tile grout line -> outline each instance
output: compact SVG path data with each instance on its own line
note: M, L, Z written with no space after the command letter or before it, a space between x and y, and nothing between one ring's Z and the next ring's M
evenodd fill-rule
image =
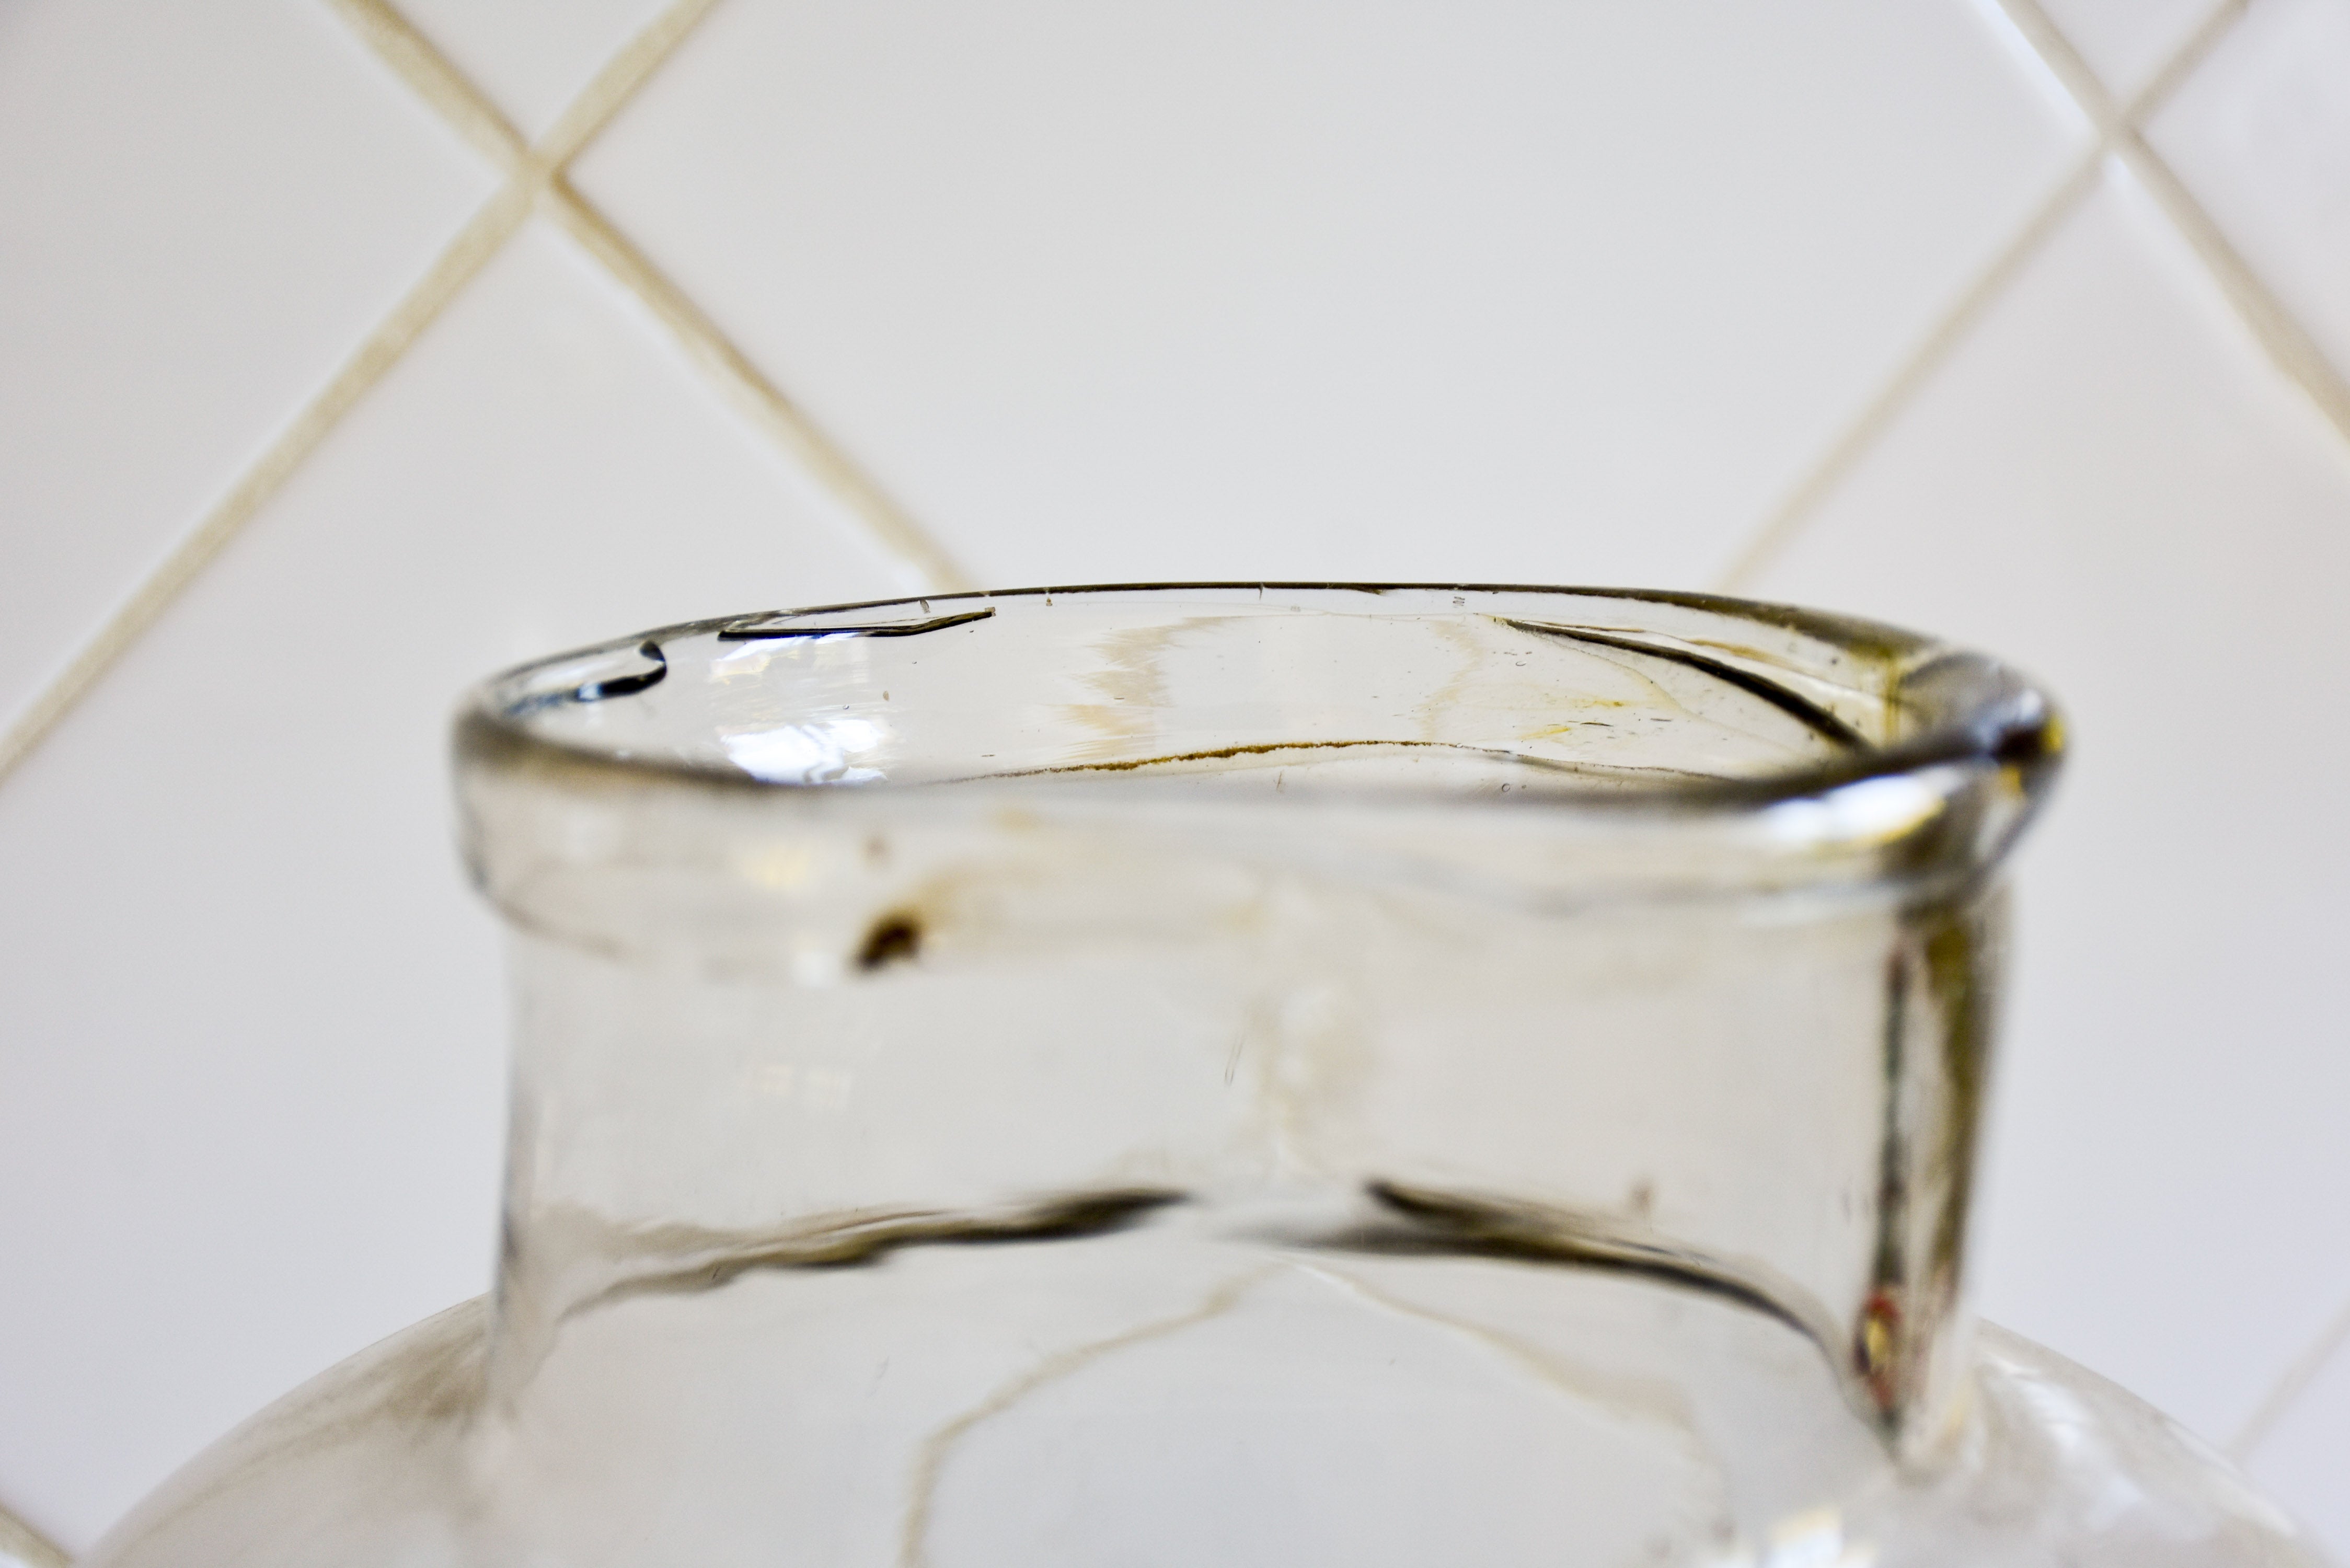
M2199 202L2183 181L2144 137L2142 123L2158 96L2145 95L2126 111L2119 111L2085 61L2048 16L2039 0L1997 0L2003 11L2097 125L2118 160L2154 200L2193 251L2272 363L2298 386L2341 437L2350 441L2350 385ZM2223 26L2241 17L2250 0L2231 0L2212 18ZM2207 24L2189 47L2208 49L2218 33ZM2184 73L2167 67L2158 84L2163 97Z
M2136 124L2163 103L2240 16L2250 0L2221 0L2128 104L2118 113L2102 87L2036 5L2021 16L2012 0L1996 0L2001 13L2090 120L2095 139L2072 168L1951 303L1797 483L1772 507L1712 586L1719 591L1742 592L1793 544L1822 502L1837 488L2024 265L2095 186L2108 158L2122 155L2126 140L2136 140Z
M213 507L121 605L0 740L0 781L4 781L270 497L539 205L674 334L682 348L795 460L814 470L889 549L947 587L964 581L951 562L688 297L568 182L563 169L641 86L716 0L679 0L608 65L549 130L546 151L536 150L404 19L380 0L326 0L467 141L508 171L509 182L485 202L405 296ZM2246 0L2223 3L2123 115L2033 0L1998 0L2012 21L2021 12L2039 25L2019 27L2097 124L2099 140L1970 284L1722 575L1725 588L1746 581L1787 545L1816 502L1831 492L2090 186L2108 154L2128 166L2185 237L2277 367L2302 387L2337 431L2350 439L2350 387L2137 128L2245 7ZM2350 1302L2285 1370L2227 1449L2233 1459L2246 1459L2350 1335ZM70 1559L1 1506L0 1550L42 1568Z
M2230 0L2216 10L2151 84L2125 110L2116 111L2109 94L2038 0L1997 0L2002 10L2096 124L2112 153L2155 201L2199 260L2273 366L2300 388L2340 438L2350 441L2350 385L2253 269L2182 181L2145 139L2142 123L2247 8L2251 0ZM2225 1451L2240 1462L2251 1453L2306 1389L2333 1354L2350 1337L2350 1301L2282 1371Z
M563 166L621 109L716 1L678 0L625 46L560 115L540 148L531 148L501 112L386 0L326 0L367 46L466 141L499 166L506 178L410 289L199 520L138 583L0 736L0 784L4 784L270 498L553 190L567 194L556 206L585 205L559 181ZM962 586L963 576L942 551L696 310L591 209L583 221L608 233L610 244L588 247L610 267L614 253L635 259L635 276L614 273L681 342L690 359L704 369L844 504L883 547L941 587Z
M2193 249L2245 325L2278 369L2300 388L2341 438L2350 441L2350 386L2307 332L2238 250L2169 166L2134 129L2121 141L2118 154Z
M716 0L676 0L621 47L559 115L539 142L551 172L559 171L588 145L636 95L713 7ZM451 77L485 102L487 98L443 59L442 63ZM375 0L390 10L389 0Z
M380 378L528 215L529 206L510 186L491 197L447 245L421 278L236 481L118 607L0 737L0 782L5 782L191 582L279 489L339 421Z
M2149 193L2197 255L2273 366L2299 387L2340 437L2350 441L2350 386L2143 135L2142 122L2246 8L2250 0L2230 0L2215 12L2156 80L2126 111L2116 112L2109 94L2037 0L1998 0L2002 9L2095 121L2116 159ZM2311 1384L2324 1363L2350 1334L2350 1302L2281 1373L2247 1422L2228 1445L2228 1453L2239 1461L2249 1455Z
M545 188L544 206L555 222L631 293L671 335L681 348L732 403L800 466L848 507L888 552L912 566L934 590L951 590L972 586L968 575L793 401L689 297L559 173Z
M532 180L536 206L632 295L732 406L847 510L883 552L910 566L928 587L948 590L970 586L970 577L933 539L718 327L717 323L569 182L567 166L715 0L681 0L613 60L533 150L475 87L385 0L329 0L422 98L492 157Z
M609 237L609 246L634 255L620 235L560 182L562 169L644 84L716 1L678 0L625 46L559 116L538 150L528 146L515 127L435 47L383 0L327 0L384 64L503 172L504 179L389 313L210 508L0 735L1 785L275 493L553 191ZM639 258L634 278L616 267L616 275L683 339L690 355L705 364L713 350L741 366L733 377L763 408L771 434L782 423L793 454L810 463L891 552L907 557L941 587L961 586L961 574L948 558L802 415L649 263ZM68 1568L70 1557L0 1506L0 1552L30 1568Z
M1713 586L1721 592L1740 593L1792 544L1820 503L1835 491L1948 358L1990 306L2095 183L2106 154L2099 145L2083 155L1986 266L1973 278L1809 470L1764 518Z
M380 57L403 83L423 99L466 140L494 162L509 171L518 162L526 147L525 139L501 111L456 71L452 64L406 17L378 0L324 0L325 5Z
M10 776L257 512L531 214L531 191L520 168L475 211L420 278L235 481L103 621L99 629L0 735L0 784ZM328 0L404 81L434 103L466 140L505 163L527 161L518 133L403 18L369 0ZM711 0L687 0L675 10L711 4ZM610 73L608 68L582 98L592 95ZM641 80L650 67L637 66L633 80ZM619 107L615 100L595 123Z
M21 1563L26 1568L70 1568L70 1558L66 1552L4 1506L0 1504L0 1564Z
M713 319L578 191L568 177L568 164L608 116L582 126L568 110L546 137L550 166L539 192L542 207L671 333L686 358L715 383L718 390L848 511L885 552L911 566L926 587L941 591L969 587L973 581L939 544L835 441L719 328ZM645 75L667 55L675 39L656 36L673 26L679 38L715 1L686 0L639 40L647 56L613 106L632 98ZM635 45L616 59L611 71L616 78L639 51Z
M2240 1465L2246 1462L2314 1381L2334 1355L2350 1346L2350 1300L2346 1300L2334 1316L2283 1370L2246 1422L2224 1447L2228 1457Z

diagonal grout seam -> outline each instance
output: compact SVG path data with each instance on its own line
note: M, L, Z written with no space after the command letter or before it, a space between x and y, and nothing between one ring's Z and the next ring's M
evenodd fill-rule
M228 491L112 613L0 739L0 781L5 781L285 482L529 214L527 198L510 188L493 197L465 225L416 284Z
M689 359L703 369L891 553L941 588L965 586L956 565L620 234L572 192L562 170L638 91L716 0L677 0L608 61L534 149L473 84L385 0L327 0L359 36L469 143L504 171L508 179L455 236L418 281L225 493L105 620L0 737L0 782L5 782L258 511L542 202L678 337Z
M682 0L619 54L534 149L439 50L384 0L328 0L404 80L460 132L515 179L531 181L538 208L639 300L726 399L849 512L889 554L905 562L934 590L968 587L970 578L926 533L722 331L717 325L568 181L567 166L715 0Z
M712 9L716 0L676 0L608 60L588 85L559 115L542 140L540 149L556 170L568 164L633 97ZM479 99L484 97L442 57L441 67Z
M2341 437L2350 441L2350 387L2314 339L2241 254L2171 168L2134 130L2120 141L2119 155L2191 246L2248 328L2278 368L2298 386Z
M2095 184L2104 158L2102 147L2079 161L1987 265L1970 282L1933 327L1804 475L1773 507L1715 584L1723 592L1741 592L1790 545L1816 508L1842 482L1958 346L1989 306Z
M932 588L941 590L971 587L971 579L935 543L712 322L710 318L559 173L545 186L546 210L564 231L627 287L671 334L684 352L744 414L802 467L850 508L889 552L911 565Z
M2297 385L2342 439L2350 440L2350 385L2142 134L2146 119L2245 9L2250 0L2230 0L2217 10L2145 93L2121 110L2038 0L1997 0L2003 13L2098 127L2102 141L2153 199L2199 257L2239 317L2276 368ZM2248 1457L2314 1379L2323 1366L2350 1335L2350 1302L2284 1369L2227 1449L2239 1460Z
M2250 0L2223 0L2129 103L2120 107L2037 0L1998 0L2001 11L2097 129L2097 143L1961 295L1878 393L1762 524L1719 583L1731 592L1749 583L1788 545L1822 499L1832 492L2068 212L2085 196L2108 157L2128 169L2189 244L2272 362L2303 391L2338 434L2350 441L2350 385L2143 136L2142 124L2179 86L2245 11ZM2239 1459L2248 1457L2350 1336L2350 1303L2282 1372L2227 1450Z
M1789 547L1824 500L1837 488L2032 257L2094 188L2108 158L2121 157L2137 171L2133 147L2151 158L2136 128L2170 96L2241 16L2249 0L2221 0L2129 103L2119 109L2046 15L2029 0L1999 0L2002 13L2090 119L2097 137L2041 203L1944 310L1931 327L1795 484L1773 506L1714 585L1722 592L1742 591ZM2197 244L2209 266L2212 258Z
M2350 439L2350 387L2303 327L2261 277L2142 133L2146 109L2136 105L2126 113L2118 110L2088 66L2036 0L1998 0L2004 11L2096 125L2120 161L2149 193L2215 279L2229 302L2277 367L2299 386L2344 439ZM2220 14L2230 22L2244 9L2248 0L2235 0ZM2175 81L2178 73L2166 71L2165 78Z
M0 1506L0 1564L21 1563L26 1568L69 1568L70 1559L62 1550L34 1530L4 1506Z
M2350 1345L2350 1300L2346 1300L2334 1316L2283 1370L2246 1422L2226 1445L2227 1455L2241 1465L2249 1459L2273 1429L2280 1419L2311 1386L2332 1355Z
M518 162L526 143L508 119L455 71L452 65L404 17L386 5L358 0L326 0L326 4L414 91L426 99L475 150L504 168Z
M252 464L113 612L0 738L0 783L4 783L289 477L531 214L532 187L521 170L488 199L403 296ZM402 76L445 111L463 136L496 156L523 146L519 136L401 17L370 0L329 0ZM632 45L581 94L586 113L566 116L579 144L608 119L656 62ZM662 26L682 12L698 17L712 0L682 0L650 28L668 47L682 36L682 29Z

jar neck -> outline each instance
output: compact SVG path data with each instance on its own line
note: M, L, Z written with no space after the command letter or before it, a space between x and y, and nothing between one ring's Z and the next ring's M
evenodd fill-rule
M722 1288L749 1270L832 1266L922 1245L1083 1234L1178 1211L1262 1235L1272 1212L1292 1253L1373 1245L1627 1276L1763 1313L1810 1340L1856 1415L1905 1456L1931 1451L1957 1419L1965 1334L1964 1264L2002 902L1971 884L1935 898L1654 899L1549 909L1375 867L1342 871L1258 846L1173 835L983 822L883 831L847 817L753 837L720 833L723 854L588 876L567 896L574 913L603 899L681 938L663 953L518 930L516 1081L491 1387L515 1399L570 1322L649 1290Z

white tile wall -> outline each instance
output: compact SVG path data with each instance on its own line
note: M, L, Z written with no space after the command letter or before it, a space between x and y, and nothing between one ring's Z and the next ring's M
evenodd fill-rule
M2270 366L2125 174L2092 195L1756 586L1757 592L1930 627L2010 655L2067 701L2075 751L2054 809L2022 857L2020 959L1990 1181L1992 1222L1981 1268L1988 1306L2015 1329L2072 1348L2216 1440L2239 1431L2272 1383L2350 1293L2350 1142L2338 1134L2350 1095L2350 1054L2335 1046L2350 1002L2342 888L2350 886L2350 833L2331 825L2350 752L2350 667L2336 657L2335 598L2350 574L2350 472L2341 439Z
M2249 1467L2254 1477L2277 1495L2296 1500L2305 1522L2325 1538L2336 1542L2350 1541L2350 1484L2344 1480L2350 1464L2350 1311L2345 1311L2325 1340L2323 1359L2313 1359L2307 1382L2287 1392L2279 1403L2275 1426L2267 1428L2253 1449Z
M1212 576L1656 582L1711 573L2048 184L2085 133L2076 114L2055 112L1963 5L1852 1L1792 9L1259 2L1104 7L1081 0L909 10L844 0L731 0L578 169L578 183L863 457L982 579L1093 581Z
M2350 15L2344 0L2262 0L2214 51L2208 64L2148 125L2150 139L2337 366L2350 366Z
M0 1096L0 1225L17 1284L0 1295L0 1486L68 1541L84 1541L172 1467L258 1402L357 1346L482 1288L491 1255L504 1012L491 924L463 885L446 824L443 728L453 693L476 675L537 652L728 605L841 600L891 591L886 569L818 521L775 455L733 422L612 288L554 234L525 232L0 792L0 996L8 997L7 1094Z
M2169 1405L2350 1548L2350 1349L2325 1338L2350 1306L2344 763L2334 605L2350 568L2350 0L2048 0L2052 24L2121 100L2210 33L2146 137L2217 227L2190 245L2145 154L2097 164L2095 130L2033 55L2031 0L1730 8L1259 0L1202 5L722 0L575 166L578 187L682 293L632 293L549 223L523 227L256 509L220 505L494 188L499 175L359 40L402 16L529 139L662 11L642 1L15 2L0 21L0 1502L75 1548L215 1432L323 1364L484 1283L499 1114L496 952L448 852L439 726L468 678L527 653L682 616L887 592L908 581L904 541L861 533L764 386L796 400L974 576L993 582L1267 574L1720 584L1908 620L2016 655L2069 697L2080 742L2070 783L2023 867L2023 937L1981 1268L1986 1309Z
M153 6L129 0L36 3L0 7L0 476L10 569L0 573L0 724L17 716L98 622L158 561L390 306L491 187L485 172L319 7L296 0Z
M407 0L397 12L421 30L466 78L485 94L526 137L533 140L546 132L606 63L664 10L660 0L504 0L486 5L472 0Z
M2143 86L2214 8L2207 0L2047 0L2045 10L2060 26L2068 41L2083 55L2103 82L2118 97L2129 97Z

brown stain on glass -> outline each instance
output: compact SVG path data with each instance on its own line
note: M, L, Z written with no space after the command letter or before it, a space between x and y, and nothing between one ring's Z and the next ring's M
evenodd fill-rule
M764 618L746 618L722 627L715 635L719 641L758 641L839 637L900 638L922 635L989 618L997 613L992 606L974 610L946 614L916 620L865 624L765 627L755 624Z
M1692 669L1759 698L1792 716L1841 750L1867 750L1868 740L1837 716L1786 687L1722 660L1685 649L1655 644L1585 628L1497 616L1502 624L1529 633L1578 642L1661 659Z
M1935 1157L1945 1191L1929 1247L1926 1286L1939 1315L1954 1307L1971 1208L1976 1147L1982 1122L1984 1092L1994 1041L1999 998L1996 986L2004 927L2005 894L1996 889L1961 907L1945 906L1932 911L1919 933L1926 988L1939 1012L1944 1095L1943 1125Z
M1903 1111L1912 1003L1911 954L1905 942L1893 952L1887 962L1885 1014L1881 1049L1882 1126L1876 1203L1877 1240L1867 1293L1855 1324L1851 1347L1855 1372L1867 1391L1876 1420L1888 1428L1898 1421L1909 1377L1911 1321L1905 1306L1909 1293L1912 1141Z
M1950 896L1915 907L1903 917L1902 940L1887 964L1884 1058L1884 1125L1877 1199L1877 1239L1869 1287L1852 1333L1853 1366L1882 1429L1895 1436L1927 1398L1931 1360L1958 1304L1997 1001L1993 986L2002 927L2003 893L1971 883Z
M1654 1235L1641 1225L1557 1209L1421 1189L1382 1179L1367 1181L1363 1191L1396 1223L1370 1224L1310 1243L1327 1250L1378 1255L1466 1257L1629 1274L1724 1300L1772 1318L1824 1347L1828 1342L1825 1314L1792 1285Z
M619 1300L650 1294L691 1294L722 1288L750 1272L775 1270L828 1270L875 1266L900 1250L935 1246L990 1246L1046 1243L1099 1237L1136 1226L1159 1210L1188 1201L1188 1194L1175 1189L1135 1188L1085 1191L1049 1198L1004 1213L978 1213L919 1210L880 1215L862 1213L807 1225L777 1236L731 1235L677 1226L641 1231L631 1238L648 1259L681 1251L706 1254L679 1267L655 1267L609 1285L563 1310L566 1321Z
M899 910L882 917L869 929L858 950L856 962L860 971L876 971L895 963L910 962L918 958L923 939L923 926L918 916Z

